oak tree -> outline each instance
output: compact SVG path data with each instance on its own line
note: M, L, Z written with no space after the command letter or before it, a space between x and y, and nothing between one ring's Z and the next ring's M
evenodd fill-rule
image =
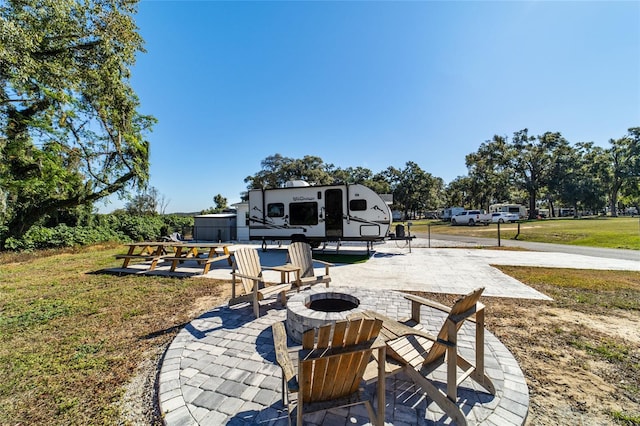
M54 212L88 204L114 193L124 194L127 189L144 187L148 179L149 142L144 138L156 120L139 112L139 101L129 82L130 74L137 53L143 52L143 43L134 21L137 0L8 0L0 4L0 199L0 221L5 227L5 236L21 236L31 226Z
M632 186L640 179L640 127L629 128L627 136L617 139L610 139L610 147L606 151L605 159L608 159L609 168L602 176L603 180L608 184L608 196L610 212L612 216L617 216L618 204L618 198L621 190L625 185Z

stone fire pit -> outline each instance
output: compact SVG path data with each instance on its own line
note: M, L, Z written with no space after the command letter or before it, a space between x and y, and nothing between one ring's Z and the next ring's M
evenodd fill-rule
M286 326L289 337L297 343L301 343L303 333L311 328L315 328L341 320L346 319L348 315L375 307L375 302L371 301L366 295L341 288L323 288L303 291L291 297L287 303L287 311Z

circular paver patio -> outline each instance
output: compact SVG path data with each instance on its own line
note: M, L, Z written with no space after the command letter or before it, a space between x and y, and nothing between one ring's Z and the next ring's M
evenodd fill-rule
M159 379L159 397L160 407L167 425L250 425L254 424L287 425L287 410L281 399L281 370L276 363L271 328L272 323L285 320L287 310L274 300L263 302L260 318L254 318L249 304L217 307L194 320L179 332L164 356ZM459 390L459 402L470 424L496 425L523 424L526 418L529 402L528 388L521 370L511 353L497 338L487 331L485 335L485 356L486 372L496 387L496 396L485 393L482 388L469 379L463 382ZM427 425L450 424L451 420L404 375L400 374L386 379L386 394L385 425ZM390 317L398 319L410 316L410 304L399 292L340 287L340 290L370 302L373 306L361 305L362 309L374 309ZM305 415L304 422L310 425L369 425L366 409L361 404L350 408L337 409ZM466 322L459 335L460 352L469 359L473 359L474 326ZM445 319L444 313L423 306L422 317L429 321L423 325L426 331L436 334ZM365 386L365 392L370 395L376 405L375 393L376 383ZM444 385L444 371L437 370L434 377L438 386ZM289 347L296 344L289 340Z

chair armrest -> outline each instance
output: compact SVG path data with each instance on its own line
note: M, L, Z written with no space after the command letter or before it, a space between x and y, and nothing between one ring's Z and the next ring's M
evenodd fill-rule
M404 294L405 299L410 300L412 305L411 313L412 312L411 318L418 323L420 323L420 305L427 306L447 313L451 313L451 308L447 306L431 300L410 294ZM480 302L476 302L475 306L468 311L454 317L455 321L459 321L465 319L467 319L472 322L476 322L474 317L475 313L484 309L484 305Z
M422 305L431 307L438 310L449 313L451 309L447 306L437 302L419 296L408 294L404 294L405 299L418 303Z
M262 282L264 278L244 274L237 272L231 272L232 275L236 277L245 278L260 282Z
M273 336L276 359L282 370L284 380L286 381L291 391L294 391L298 389L291 389L292 385L297 388L297 384L294 366L287 347L287 337L285 327L282 322L276 322L272 327Z

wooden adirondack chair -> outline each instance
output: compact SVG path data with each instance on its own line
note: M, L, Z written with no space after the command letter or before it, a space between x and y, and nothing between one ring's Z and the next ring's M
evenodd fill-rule
M308 331L303 334L302 350L298 351L298 360L297 373L287 348L287 339L284 325L281 321L272 326L277 362L282 367L283 385L283 401L288 407L288 417L290 425L292 412L296 411L296 424L302 426L303 415L312 412L362 403L366 406L371 422L378 425L384 423L384 387L382 387L382 401L378 401L378 415L376 416L370 401L360 398L359 392L364 372L371 360L374 349L382 348L384 354L384 342L377 338L382 324L381 320L358 319L351 321L341 321Z
M411 295L404 296L412 303L412 320L420 324L420 309L423 304L449 313L437 336L433 336L421 331L415 333L397 326L394 332L398 337L387 342L387 354L404 364L406 373L459 425L467 425L466 418L457 404L457 388L466 378L471 378L494 396L495 388L491 380L484 372L484 305L478 301L485 288L478 288L458 300L451 308L423 298ZM457 344L457 334L466 319L475 322L476 329L475 348L475 366L459 354ZM446 394L431 382L428 376L441 365L446 363L447 372ZM463 374L458 377L457 368L463 369Z
M261 266L259 256L257 250L253 248L240 248L234 252L234 262L232 274L232 296L229 302L230 306L248 301L252 302L254 314L256 318L260 316L259 308L260 304L259 302L272 295L278 294L282 304L286 306L286 292L292 288L290 283L271 285L266 284L263 279L263 270L268 269ZM244 294L236 297L236 279L240 278Z
M331 279L329 275L329 268L334 265L331 263L318 260L312 258L312 252L311 247L308 243L302 242L292 242L288 248L288 254L290 263L301 268L300 277L301 285L309 285L309 286L320 283L324 283L326 287L329 287L329 283ZM314 262L324 265L325 269L325 275L316 276L314 270Z

